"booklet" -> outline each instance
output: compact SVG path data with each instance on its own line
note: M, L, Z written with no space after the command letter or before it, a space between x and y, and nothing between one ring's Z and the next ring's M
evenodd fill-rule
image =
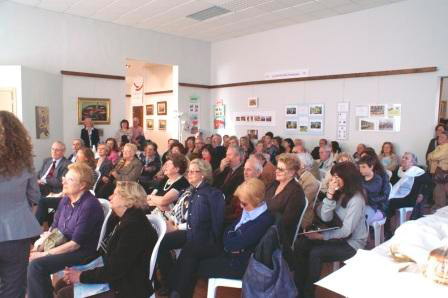
M298 235L302 235L316 232L321 232L333 230L341 228L337 226L334 227L321 228L317 227L315 228L311 228L311 229L304 232L298 234Z

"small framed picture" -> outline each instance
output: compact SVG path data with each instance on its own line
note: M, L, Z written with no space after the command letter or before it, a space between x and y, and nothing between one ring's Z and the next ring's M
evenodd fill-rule
M152 104L148 104L150 105L146 105L146 113L147 117L149 115L154 115L154 105Z
M298 110L298 106L292 105L288 105L290 106L286 106L286 108L285 113L287 117L297 116Z
M258 98L256 97L250 97L252 98L248 98L248 107L251 108L257 108L258 106Z
M162 102L157 102L157 115L167 115L167 101L160 101Z
M287 120L286 123L286 127L284 127L288 130L296 130L298 126L298 121L292 120Z
M154 120L152 119L146 119L146 126L147 130L154 130Z
M309 115L312 116L323 116L324 114L324 105L322 104L313 104L309 106Z
M166 130L167 122L167 120L159 120L159 130Z
M256 129L250 129L248 130L247 131L247 135L252 139L258 139L258 130Z

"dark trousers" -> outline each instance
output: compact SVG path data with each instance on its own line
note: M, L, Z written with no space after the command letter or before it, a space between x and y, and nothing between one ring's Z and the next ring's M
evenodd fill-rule
M175 264L171 254L171 250L181 248L185 245L186 241L186 230L179 230L172 232L165 234L165 235L161 243L159 248L157 261L158 267L160 271L162 285L165 287L169 287L168 280L171 270L173 270Z
M67 267L83 264L92 257L92 252L88 253L80 250L74 252L45 256L31 261L28 266L28 275L27 279L28 283L28 287L27 292L28 298L53 298L53 289L50 276L52 274L60 271Z
M47 219L49 212L49 208L54 208L52 209L56 210L62 198L62 197L57 198L53 198L43 197L39 200L35 216L41 226L46 219Z
M175 268L170 276L170 281L171 289L179 294L180 297L191 298L193 294L197 278L197 273L200 261L218 256L222 251L222 246L214 244L192 241L186 243L182 249L176 264Z
M69 285L62 279L56 283L55 287L55 291L56 295L55 298L74 298L74 287L73 285ZM115 298L116 296L114 291L110 290L109 291L90 296L88 297L95 298Z
M243 255L244 254L232 256L226 253L222 252L219 256L203 260L200 263L198 271L198 276L205 278L215 278L238 279L242 279L247 267L249 260L249 254Z
M322 263L327 262L342 261L346 260L355 255L356 251L344 240L313 240L303 237L296 241L294 253L295 265L295 281L300 297L309 298L314 298L314 283L319 280L322 267Z
M409 197L399 198L393 198L388 201L388 207L386 211L386 217L387 217L384 228L385 236L386 238L390 238L392 234L391 227L391 220L392 218L395 214L398 209L406 207L414 207L416 203L416 199L413 197L407 196Z
M15 297L20 298L25 297L26 282L26 278L30 247L31 239L24 239L0 242L0 298L6 298Z

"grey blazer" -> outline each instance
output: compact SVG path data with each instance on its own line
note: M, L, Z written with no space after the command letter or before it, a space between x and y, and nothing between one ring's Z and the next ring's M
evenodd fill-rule
M48 187L49 187L49 191L54 193L58 193L62 191L62 177L66 174L68 170L68 166L71 162L67 159L64 156L57 166L55 170L55 174L53 177L49 178L46 179ZM37 175L38 179L42 178L45 174L51 165L52 163L52 157L45 159L41 168Z
M35 174L24 170L20 175L10 178L0 176L0 242L13 240L17 240L29 238L42 234L42 229L31 211L30 202L38 203L41 197Z

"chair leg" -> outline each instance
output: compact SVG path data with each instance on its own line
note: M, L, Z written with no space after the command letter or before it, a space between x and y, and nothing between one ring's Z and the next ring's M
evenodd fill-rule
M215 280L213 278L209 278L208 281L208 287L207 294L207 298L215 298L216 296L216 287Z

